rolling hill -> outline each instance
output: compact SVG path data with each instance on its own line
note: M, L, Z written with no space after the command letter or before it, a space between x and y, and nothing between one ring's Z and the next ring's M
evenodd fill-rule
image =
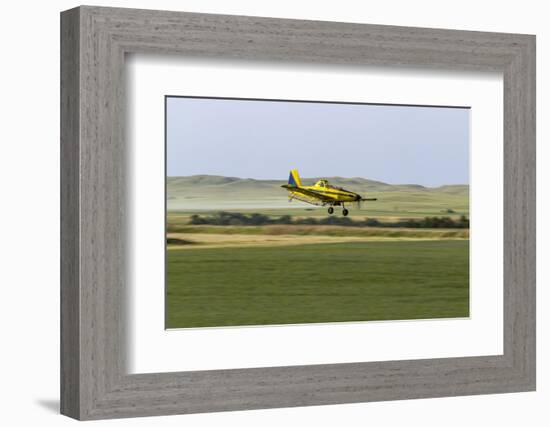
M281 187L287 180L264 180L208 175L192 175L194 176L167 177L167 207L169 211L184 211L191 212L207 210L248 210L263 211L276 209L305 210L312 206L296 201L289 205L286 191ZM340 186L368 197L377 197L378 201L369 204L369 213L381 216L410 216L439 215L446 213L469 215L469 185L449 185L433 188L415 184L394 185L378 181L361 178L326 177L332 185ZM320 178L301 178L304 184L310 185Z

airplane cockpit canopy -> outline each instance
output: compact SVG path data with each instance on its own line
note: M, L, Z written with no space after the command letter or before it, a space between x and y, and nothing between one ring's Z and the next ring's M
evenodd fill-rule
M328 180L326 179L320 179L322 180L318 180L315 185L318 187L334 189L345 191L346 191L344 188L337 186L329 184Z

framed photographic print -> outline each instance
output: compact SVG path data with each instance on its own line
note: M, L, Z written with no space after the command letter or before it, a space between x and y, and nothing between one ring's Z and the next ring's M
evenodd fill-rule
M62 221L61 413L79 419L98 419L535 390L535 36L82 6L61 14Z

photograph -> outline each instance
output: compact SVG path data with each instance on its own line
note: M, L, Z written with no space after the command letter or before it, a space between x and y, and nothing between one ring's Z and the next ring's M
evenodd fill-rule
M455 318L469 318L469 175L470 109L466 106L401 105L268 99L224 98L167 95L165 99L166 189L165 328L187 328Z

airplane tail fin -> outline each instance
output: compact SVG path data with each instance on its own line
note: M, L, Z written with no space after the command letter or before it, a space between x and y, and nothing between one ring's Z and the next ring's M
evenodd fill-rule
M288 185L297 187L300 186L301 186L301 182L297 169L292 169L290 172L288 181Z

